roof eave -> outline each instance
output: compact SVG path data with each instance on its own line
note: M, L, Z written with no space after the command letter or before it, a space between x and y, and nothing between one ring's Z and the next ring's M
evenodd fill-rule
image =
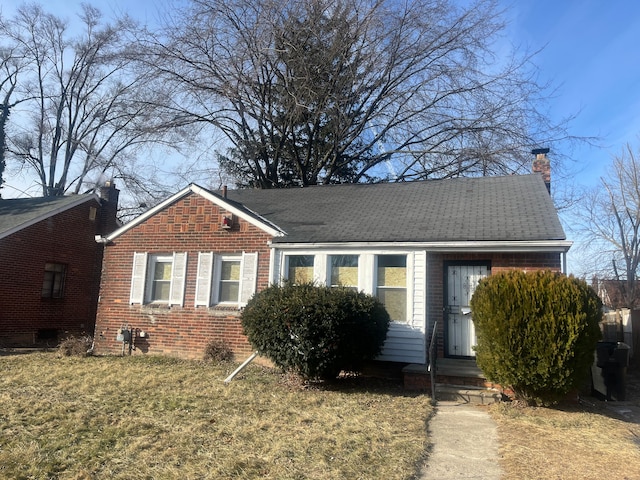
M420 249L436 252L557 252L565 253L573 246L573 241L563 240L525 240L521 241L464 241L442 242L319 242L313 243L291 242L281 242L273 243L270 247L290 250L336 249L352 249L356 248L371 249L413 250Z
M284 232L266 222L248 215L224 199L195 184L191 184L121 227L110 234L103 237L96 237L96 241L102 243L106 243L110 242L158 213L168 206L191 193L197 194L254 225L272 236L283 236Z
M68 210L88 201L94 200L100 203L100 197L94 193L87 195L78 195L79 198L75 201L58 207L50 211L15 226L10 229L0 233L0 239L2 239L46 219Z

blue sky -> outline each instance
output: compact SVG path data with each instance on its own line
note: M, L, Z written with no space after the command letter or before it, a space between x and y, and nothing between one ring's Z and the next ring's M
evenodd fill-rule
M633 0L612 0L607 2L598 0L499 0L508 7L507 18L509 22L507 37L512 43L542 50L535 58L542 80L552 81L559 89L550 104L550 115L556 119L578 114L571 124L571 133L576 136L599 137L598 146L578 145L572 150L564 153L573 160L576 184L590 187L599 185L601 176L606 175L612 156L620 153L626 142L640 149L640 2ZM582 263L582 259L589 257L588 242L583 242L579 235L571 230L571 212L560 212L569 239L575 242L568 255L568 271L577 275L587 273L591 266ZM553 151L550 155L553 169Z
M611 155L620 152L625 143L640 144L640 61L640 2L633 0L614 0L606 2L599 0L512 0L501 0L510 9L506 16L509 20L508 37L514 44L527 45L532 49L544 48L535 59L542 79L553 81L559 88L557 95L550 103L552 116L559 118L573 114L579 114L572 124L571 132L578 136L599 136L601 148L578 147L574 152L567 152L581 167L578 182L593 185L605 171Z
M605 174L612 155L619 153L627 142L640 149L640 4L637 0L498 0L500 5L507 10L505 16L508 26L503 41L533 51L541 50L533 60L539 69L541 82L551 81L559 89L549 104L549 115L556 120L577 114L571 125L570 134L583 137L599 137L599 148L581 144L562 154L574 160L575 182L584 185L596 185L601 175ZM88 0L109 16L115 12L128 11L132 16L146 23L153 23L161 7L182 0ZM58 0L41 1L48 10L70 18L79 10L80 1ZM5 16L22 1L17 0L2 0L1 8ZM553 169L553 151L550 155ZM458 0L465 5L467 0Z
M541 81L552 81L559 89L550 104L550 114L555 120L578 113L572 124L571 133L577 136L598 136L601 148L591 148L585 145L562 153L575 160L580 184L595 184L604 172L612 154L619 152L626 142L640 144L640 55L637 50L640 45L640 2L632 0L498 0L500 5L507 10L505 17L508 23L505 41L532 51L543 49L534 60L540 71ZM181 0L88 0L109 16L115 12L127 11L144 22L153 23L161 7ZM46 0L46 9L71 17L79 10L80 1L58 0ZM2 10L5 15L22 2L18 0L2 0Z

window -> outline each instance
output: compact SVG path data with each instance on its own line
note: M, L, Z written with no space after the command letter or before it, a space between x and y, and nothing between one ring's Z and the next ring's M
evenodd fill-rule
M134 253L130 298L130 303L135 304L149 303L154 304L182 305L184 296L187 253L174 252L173 254L158 254Z
M232 304L241 305L246 304L256 290L257 276L258 252L248 253L244 252L240 255L216 255L212 252L199 252L196 284L195 305L208 306L212 304Z
M62 264L50 263L46 263L45 266L44 276L42 290L42 298L63 298L64 277L65 279L66 266Z
M330 258L330 283L331 287L342 286L350 288L354 290L358 290L358 255L332 255Z
M379 255L377 258L377 271L376 294L379 300L384 304L386 309L390 316L392 321L403 322L407 322L407 291L406 284L407 270L406 266L407 260L406 255Z
M288 272L287 279L293 283L300 284L313 282L314 278L314 255L290 255L287 257L288 261Z
M171 281L172 277L173 261L173 256L152 256L150 262L150 270L151 274L150 291L147 298L149 302L161 302L168 303L170 298Z
M217 287L218 297L218 303L239 303L241 258L236 258L222 257L219 263L219 279Z

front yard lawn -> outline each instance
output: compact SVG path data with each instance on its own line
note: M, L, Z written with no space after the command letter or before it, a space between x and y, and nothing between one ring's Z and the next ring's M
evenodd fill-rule
M525 480L572 479L600 480L605 479L640 480L640 374L630 371L627 380L627 397L625 402L605 402L585 395L581 404L565 404L550 408L525 408L507 403L491 406L490 411L498 426L501 462L506 478L516 478ZM624 416L617 412L628 412Z
M427 444L426 422L431 412L429 395L408 393L392 382L360 378L344 379L326 388L304 388L276 371L252 364L229 384L222 383L235 366L157 357L59 357L54 353L34 353L0 357L0 477L20 479L41 478L68 479L233 479L408 479L414 477L424 460Z

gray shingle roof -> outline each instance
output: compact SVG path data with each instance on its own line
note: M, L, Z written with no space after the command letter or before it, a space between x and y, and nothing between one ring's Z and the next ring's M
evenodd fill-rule
M554 206L540 174L498 177L464 178L401 183L332 185L272 190L229 190L227 199L241 204L284 230L287 235L275 238L273 243L292 242L416 242L565 240L565 235Z
M0 238L66 209L93 198L98 198L93 194L85 194L83 195L74 195L58 197L49 197L6 199L0 199Z

